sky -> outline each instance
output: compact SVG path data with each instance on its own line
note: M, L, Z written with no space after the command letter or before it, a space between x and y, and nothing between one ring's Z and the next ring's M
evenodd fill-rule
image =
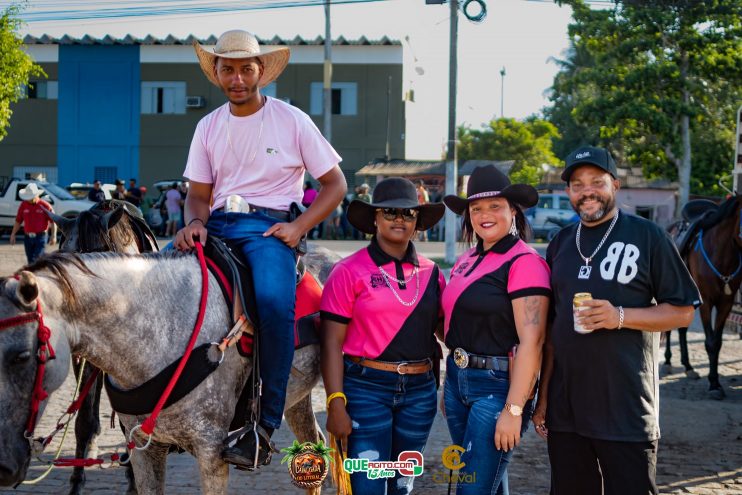
M477 128L500 114L502 100L504 116L519 119L538 112L548 103L545 93L558 69L551 59L562 57L568 44L567 28L571 14L570 7L560 7L549 0L485 0L488 16L480 23L469 22L463 15L459 15L457 122ZM408 132L407 158L439 158L447 135L449 44L449 5L426 5L424 0L384 0L335 5L331 7L332 37L379 39L384 36L403 42L406 63L404 89L414 89L416 102L407 105L406 111ZM323 6L310 6L215 13L59 20L62 15L43 16L49 10L79 9L113 7L117 9L142 5L141 1L111 0L64 1L60 0L29 0L25 16L28 20L21 34L43 35L139 36L192 35L200 37L220 34L229 29L247 29L263 39L324 36L325 20ZM215 2L227 8L252 4L275 5L277 0L249 1L201 0L200 4ZM148 4L188 6L188 1L159 0ZM499 72L504 66L506 73L502 92L503 79Z

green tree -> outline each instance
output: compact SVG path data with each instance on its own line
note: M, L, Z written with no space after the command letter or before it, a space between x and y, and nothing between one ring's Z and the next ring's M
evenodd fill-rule
M611 10L592 10L581 0L565 0L573 9L573 22L569 27L572 49L552 88L552 107L546 113L565 135L565 142L584 140L609 146L620 161L642 166L646 177L660 176L678 180L680 185L680 205L686 203L691 186L698 192L714 191L714 178L731 165L732 139L736 103L742 101L742 0L619 0Z
M11 105L26 95L24 89L30 77L45 75L41 67L34 63L23 47L23 42L18 33L21 22L18 17L20 6L16 5L11 5L0 13L0 141L6 136L12 112Z
M559 166L562 162L552 152L552 141L559 136L557 128L548 121L534 117L530 117L521 122L510 118L504 118L493 120L481 129L473 129L466 127L459 128L459 140L458 157L460 161L471 159L504 161L502 160L516 160L509 174L512 181L537 185L543 174L542 164Z

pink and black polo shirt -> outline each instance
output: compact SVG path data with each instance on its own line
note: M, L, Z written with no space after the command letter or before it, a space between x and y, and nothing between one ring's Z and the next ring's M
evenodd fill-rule
M442 315L440 308L441 294L445 285L445 280L437 265L427 258L417 255L412 242L402 260L398 260L385 253L374 238L370 245L337 263L324 286L321 304L321 318L348 324L343 349L344 354L392 362L420 360L434 357L435 343L434 331ZM416 277L412 277L416 266L419 272L419 292L417 300L410 307L400 303L378 267L383 268L392 278L388 280L402 301L409 302L413 300L416 292ZM394 279L408 283L396 283Z
M508 235L485 252L481 241L473 248L461 255L452 269L450 279L442 296L442 305L445 317L445 343L450 350L460 347L471 353L494 356L505 356L519 342L512 307L512 300L522 297L536 295L551 296L549 267L533 248L516 236Z

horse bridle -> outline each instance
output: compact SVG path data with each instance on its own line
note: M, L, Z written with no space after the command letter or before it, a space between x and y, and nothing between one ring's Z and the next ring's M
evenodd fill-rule
M37 306L36 311L23 313L9 318L0 319L0 331L35 322L37 322L37 334L38 348L36 354L37 366L30 406L29 415L24 433L25 438L32 440L40 405L49 396L48 392L44 389L43 382L45 375L45 368L48 361L56 358L55 352L50 342L51 330L45 325L40 300L37 300Z

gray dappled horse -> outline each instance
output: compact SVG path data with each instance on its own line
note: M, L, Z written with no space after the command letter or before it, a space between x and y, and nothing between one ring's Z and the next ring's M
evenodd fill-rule
M43 258L20 274L20 280L3 279L0 284L0 319L36 309L37 301L43 308L46 324L52 331L52 343L58 357L48 364L45 388L50 392L59 387L68 373L71 352L81 355L103 370L122 388L131 388L143 383L181 355L188 339L196 317L201 283L196 256L173 253L148 255L91 254L83 255L55 254ZM162 412L150 448L133 453L132 459L139 493L164 493L165 463L169 445L176 445L194 455L198 459L202 492L206 494L226 494L228 466L220 460L220 452L240 393L249 373L249 362L231 347L219 368L187 396ZM0 398L5 406L0 414L0 485L12 485L25 477L30 454L28 443L23 436L36 364L32 357L36 345L35 328L28 324L0 332ZM311 409L310 390L319 378L317 345L296 350L287 393L286 420L301 441L318 439L319 430ZM213 276L209 275L209 299L204 324L197 344L219 340L231 324L227 305ZM328 250L319 250L304 258L308 268L324 281L333 261ZM128 432L143 418L122 415L121 420ZM141 446L145 440L138 434L136 438Z

